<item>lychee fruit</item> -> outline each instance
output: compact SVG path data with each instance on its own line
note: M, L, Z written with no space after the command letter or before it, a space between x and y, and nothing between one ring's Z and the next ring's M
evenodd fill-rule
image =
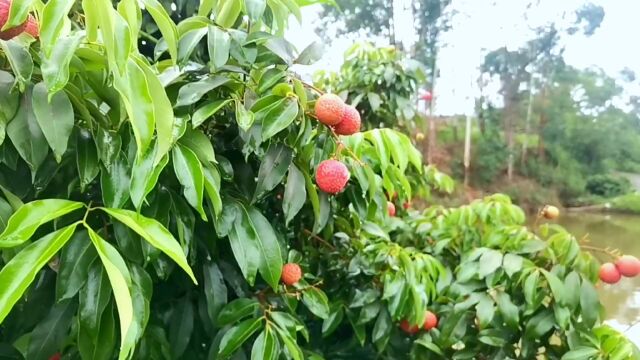
M333 126L338 124L341 120L345 105L342 99L338 96L334 94L323 94L317 99L315 106L315 114L319 121L324 124L329 126Z
M400 328L406 333L412 335L417 333L420 329L417 325L411 325L408 320L404 319L406 320L402 320L400 324Z
M621 278L621 274L613 263L605 263L600 267L599 274L599 279L608 284L614 284L618 282Z
M317 168L315 178L319 188L326 193L333 194L337 194L343 190L349 180L350 176L349 171L345 165L339 161L330 159L322 161Z
M623 276L628 277L634 277L640 274L640 260L633 256L629 255L624 255L617 259L615 263L616 268Z
M15 37L19 35L24 31L27 26L27 22L4 31L0 31L0 39L5 40L10 40ZM11 0L0 0L0 28L2 28L8 20L10 7L11 5Z
M360 115L356 108L352 106L345 105L339 123L335 125L334 130L337 134L342 135L351 135L359 132L361 124L361 120Z
M438 323L438 321L437 316L433 313L427 310L426 314L425 323L424 321L423 329L428 331L436 327Z
M548 205L543 208L542 213L542 214L545 218L550 220L555 219L559 216L559 209L554 206Z
M295 263L288 263L283 266L282 270L281 279L284 284L290 286L295 284L301 279L302 275L302 271L299 265Z
M48 360L60 360L62 355L58 352L58 353L53 354L55 355L50 356Z
M24 31L32 36L33 38L38 39L39 37L39 24L37 20L33 15L29 15L28 19L26 23L26 27Z
M403 203L403 207L406 211L407 210L411 207L411 203L409 202L405 202Z
M424 133L420 132L419 131L416 135L416 140L419 141L423 141L425 137Z
M387 203L387 207L388 215L392 217L394 217L396 214L396 210L395 205L391 202L388 201Z

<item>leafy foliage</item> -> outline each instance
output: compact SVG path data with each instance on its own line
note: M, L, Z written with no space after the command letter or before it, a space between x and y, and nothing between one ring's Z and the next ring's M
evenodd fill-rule
M558 227L544 227L536 234L524 228L524 213L499 194L460 208L430 207L423 212L401 211L399 217L387 216L387 197L405 202L417 193L425 197L431 189L451 192L452 180L432 167L426 167L407 136L392 129L374 129L343 138L315 122L309 110L318 94L288 71L288 64L309 59L280 36L290 14L299 15L299 3L287 1L201 1L178 1L172 13L168 2L121 0L114 9L110 0L50 2L34 8L42 22L40 42L23 35L2 45L4 58L0 96L7 136L0 146L0 257L0 355L10 358L44 359L60 351L66 358L99 359L231 358L290 359L415 358L471 358L477 354L508 357L541 353L552 359L598 354L610 358L631 358L638 351L622 336L601 323L594 285L597 263L588 253L581 252L575 239ZM331 197L318 191L312 177L316 165L330 157L340 158L351 169L352 179L344 193ZM402 318L420 324L427 307L441 316L439 328L410 340L396 325ZM305 277L290 288L279 283L283 263L300 263ZM28 13L30 2L14 2L9 23Z

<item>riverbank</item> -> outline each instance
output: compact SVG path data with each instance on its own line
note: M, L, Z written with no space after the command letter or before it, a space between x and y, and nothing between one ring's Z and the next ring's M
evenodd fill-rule
M611 199L594 199L592 204L567 208L568 211L577 212L610 212L634 214L640 214L640 193L633 193L624 195Z

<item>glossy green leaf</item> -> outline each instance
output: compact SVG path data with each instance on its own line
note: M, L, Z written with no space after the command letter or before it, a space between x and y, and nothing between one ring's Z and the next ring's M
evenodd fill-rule
M265 141L286 128L294 121L298 114L299 109L297 101L295 98L286 98L283 102L269 111L264 118L262 125L262 139Z
M274 189L282 180L287 170L291 164L293 156L293 152L291 148L279 143L272 143L263 158L259 169L256 187L253 198L254 202L262 197L265 193Z
M207 305L207 311L210 320L213 324L217 324L217 317L224 305L226 305L228 300L228 290L226 284L225 286L223 275L218 266L212 262L204 265L203 271L204 275L204 289Z
M22 91L30 81L33 71L33 60L28 50L28 47L21 43L16 41L1 41L0 46L10 63L13 73L20 84Z
M191 338L194 327L194 312L193 305L188 297L182 300L177 306L174 306L171 318L169 337L171 348L173 358L180 358L184 353Z
M193 207L197 210L203 220L206 220L206 215L203 206L204 182L204 177L202 165L198 159L197 155L191 150L185 146L180 145L173 147L172 154L173 167L175 174L183 188L184 197L189 203Z
M208 28L208 52L213 69L216 69L226 64L229 58L229 54L231 42L231 38L228 32L216 26L210 25Z
M189 105L193 104L200 100L204 95L216 88L229 82L228 78L221 76L214 76L195 82L190 83L180 88L175 106L177 107Z
M276 326L275 329L281 341L284 345L292 359L295 360L303 360L304 356L302 351L296 341L296 339L291 337L291 335L284 330Z
M587 281L583 281L581 287L580 298L581 314L583 321L587 327L593 326L597 321L600 309L600 303L597 292L595 288L591 282Z
M132 211L120 209L101 208L108 214L129 227L148 242L154 247L162 251L187 273L192 278L193 282L197 284L195 277L178 242L165 227L160 224L157 220L146 217Z
M104 204L109 207L123 207L129 199L130 195L129 189L130 187L130 180L129 167L124 155L122 153L112 165L110 171L101 171L101 184L102 196Z
M42 17L40 20L40 42L43 50L46 55L49 55L56 42L60 39L63 34L63 30L65 26L65 22L68 22L67 14L68 14L75 1L76 0L51 0L46 3L42 12Z
M498 292L496 297L496 301L498 309L502 315L506 323L510 326L514 328L518 327L520 317L519 316L519 310L517 306L511 301L509 294L502 292Z
M227 357L234 353L247 339L262 327L262 318L257 318L255 319L248 319L233 327L226 332L221 341L218 355L223 358Z
M591 359L595 356L600 352L598 349L590 347L579 347L566 353L562 356L561 360L586 360Z
M45 318L40 321L32 331L26 358L33 359L44 359L48 357L59 349L64 347L64 343L66 339L73 320L76 307L74 301L67 300L54 304Z
M89 132L83 129L81 129L76 139L76 163L80 180L80 184L82 192L96 177L100 171L98 155L96 146Z
M294 58L294 49L292 45L287 41L284 38L274 37L267 40L264 45L267 48L277 56L284 61L285 64L292 65Z
M131 279L129 271L124 260L115 248L89 227L86 226L90 238L95 247L109 279L117 307L120 324L120 351L119 358L120 360L129 358L134 351L135 347L135 333L133 303L130 290L131 284Z
M310 287L303 291L302 297L302 301L311 312L320 318L325 319L329 318L329 308L328 299L325 293L321 290L314 287Z
M554 313L549 310L544 310L546 311L539 312L528 321L526 327L526 334L527 338L532 339L537 339L551 330L555 323Z
M84 36L80 31L67 36L56 39L49 54L42 57L42 63L40 67L43 80L47 87L49 93L55 93L64 89L70 77L69 70L70 63L76 50Z
M191 120L193 128L195 128L199 126L221 109L225 106L232 102L234 100L219 100L217 101L209 102L197 109L193 115Z
M581 291L580 277L578 273L573 271L567 275L564 281L564 289L566 290L565 294L566 300L566 304L573 309L579 305L580 301L580 289Z
M529 305L533 304L537 295L538 283L539 275L539 271L533 271L526 279L524 285L524 289L523 289L526 301Z
M20 155L25 161L33 173L44 161L48 152L48 147L47 142L37 122L32 105L32 89L28 89L26 93L22 96L18 110L14 118L8 125L6 129L6 133Z
M388 311L383 307L379 313L372 332L372 340L377 346L379 351L383 350L386 346L389 340L392 330L395 327Z
M78 349L83 359L98 360L107 360L112 359L113 351L117 347L116 330L116 325L111 304L102 312L102 314L100 321L100 327L95 338L90 338L88 332L82 327L82 323L81 321L78 333Z
M105 309L113 310L109 306L112 292L108 277L105 269L99 261L95 261L86 274L86 285L82 287L79 293L78 323L82 332L84 333L83 341L88 341L94 346L98 345L97 340L101 331L101 322L104 317ZM80 348L81 353L86 353L93 354L94 351L84 346ZM88 238L86 239L96 255L97 254L85 230L84 235Z
M222 200L220 194L220 184L221 180L220 175L218 171L215 167L211 166L203 166L204 180L204 185L207 196L212 205L214 211L215 217L219 216L222 211Z
M15 27L24 23L27 18L30 8L34 5L35 0L27 0L17 1L18 0L10 2L10 10L5 24L3 25L2 30L6 30Z
M6 228L0 236L0 248L17 246L23 243L29 239L41 225L67 214L82 207L82 203L67 200L55 199L47 199L45 200L37 200L26 204L19 208L10 218Z
M342 321L344 317L344 311L343 307L339 304L335 305L332 305L331 309L328 315L324 320L322 326L322 336L326 337L330 335L338 328Z
M227 1L222 1L218 3L218 9L216 13L215 21L221 26L227 28L231 27L235 22L240 13L242 6L241 0L229 0Z
M260 334L256 339L252 347L251 356L251 360L275 360L278 358L280 351L280 344L278 340L268 325Z
M240 128L245 131L248 131L253 124L255 120L255 114L249 110L247 110L242 102L236 100L236 120Z
M479 261L479 269L478 273L481 279L495 272L502 264L503 259L503 255L499 251L493 250L488 250L484 252Z
M90 267L98 255L93 247L86 231L80 230L75 233L61 253L59 262L60 264L56 285L56 296L57 300L63 300L71 298L76 295L83 286L87 280Z
M131 180L129 190L131 199L137 210L141 208L146 197L155 187L162 171L168 163L169 157L165 156L161 159L160 163L154 166L155 154L158 148L154 145L148 149L146 154L140 157L137 157L132 167Z
M306 200L307 195L304 176L294 163L289 166L289 172L287 178L283 200L283 211L285 215L285 220L287 225L291 221L302 208Z
M255 22L259 20L262 16L266 8L267 0L244 0L245 8L250 20Z
M5 265L0 271L0 286L3 290L0 294L0 322L1 324L13 307L34 280L41 268L46 265L49 261L68 241L75 230L77 224L73 224L47 235L23 249Z
M225 305L219 313L217 317L217 325L222 326L233 324L245 318L254 314L258 311L260 304L256 300L247 298L239 298Z
M508 276L512 276L521 270L523 265L523 259L521 256L509 253L504 256L503 263L503 267Z
M33 110L37 121L55 156L57 161L60 162L63 155L66 151L69 139L74 123L74 114L72 105L68 97L64 91L60 91L52 95L49 102L48 92L45 83L39 83L33 87L32 101L33 105Z
M145 8L153 18L162 34L164 40L168 47L169 52L174 64L178 62L178 31L176 26L163 6L156 0L143 0Z
M323 56L325 52L324 45L317 41L315 41L309 45L303 50L295 61L295 63L305 65L311 65L317 61Z
M212 163L216 163L215 155L212 143L205 133L199 130L191 129L187 129L184 135L180 138L179 143L187 147L196 154L197 157L204 166Z
M476 315L481 328L485 328L490 324L494 317L496 309L494 304L494 300L484 293L480 298L479 302L476 306Z
M186 63L189 59L194 51L197 47L204 36L206 36L208 31L207 27L208 23L201 23L202 27L197 27L190 30L182 34L179 40L178 47L178 55L179 63L182 64ZM180 26L178 29L180 34Z
M541 271L546 278L550 287L554 297L557 302L563 305L566 305L566 294L563 282L554 274L544 270Z

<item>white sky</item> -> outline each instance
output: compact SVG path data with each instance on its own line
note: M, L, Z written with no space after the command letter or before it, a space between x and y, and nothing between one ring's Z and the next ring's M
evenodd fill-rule
M566 38L565 60L570 64L582 68L593 66L601 67L610 75L615 77L625 67L632 68L640 77L640 44L637 39L640 34L640 0L541 0L538 6L527 11L526 6L530 0L453 0L453 7L456 11L453 21L453 29L443 36L443 44L438 61L441 75L436 84L436 112L445 115L467 113L472 110L473 100L478 94L475 82L479 73L478 68L486 52L504 46L516 48L532 37L531 27L554 21L562 21L563 14L569 13L586 3L592 2L605 8L605 16L600 28L589 38L579 35ZM319 38L314 32L314 24L318 18L318 6L303 8L303 25L298 24L295 20L291 22L287 37L300 50ZM335 38L331 46L326 48L325 56L315 65L295 69L304 75L310 75L317 69L339 70L344 52L355 40L341 36ZM404 28L397 29L398 34L405 34L403 40L411 41L411 22L408 18ZM635 87L628 87L627 91L640 95L640 87L637 83Z

